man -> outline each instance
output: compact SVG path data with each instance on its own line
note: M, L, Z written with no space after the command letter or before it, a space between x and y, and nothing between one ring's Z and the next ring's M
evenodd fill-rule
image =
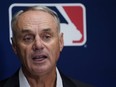
M78 81L74 81L74 80L68 78L59 72L60 71L56 68L56 64L58 60L61 50L62 52L63 46L63 34L64 33L60 32L60 22L58 17L56 13L50 9L46 7L40 6L35 6L23 11L19 11L13 18L11 23L12 25L13 36L12 39L12 46L15 53L19 58L22 64L22 66L16 74L9 78L5 80L0 82L0 87L89 87Z

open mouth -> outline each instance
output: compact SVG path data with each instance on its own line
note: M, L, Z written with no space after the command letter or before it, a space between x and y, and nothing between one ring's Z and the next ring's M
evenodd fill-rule
M49 58L45 55L35 55L32 59L35 61L42 61L46 59L47 58Z

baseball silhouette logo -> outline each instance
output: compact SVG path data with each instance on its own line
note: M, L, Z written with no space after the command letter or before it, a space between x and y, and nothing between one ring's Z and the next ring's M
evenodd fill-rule
M60 4L62 3L58 4L54 3L55 4L45 4L41 3L43 4L38 3L40 4L30 3L32 4L27 3L23 4L25 3L20 4L22 3L18 4L17 3L15 4L16 3L12 4L9 8L9 30L10 28L9 33L10 36L9 40L12 36L11 25L11 21L14 11L16 11L16 9L20 9L18 8L23 9L21 8L26 7L40 5L46 6L52 8L56 8L52 10L57 10L59 16L61 21L60 25L61 31L62 32L64 33L64 46L81 46L85 44L87 40L86 27L86 10L84 5L78 3L70 4ZM13 10L14 8L15 10ZM65 20L62 20L63 19ZM11 43L11 40L10 41Z

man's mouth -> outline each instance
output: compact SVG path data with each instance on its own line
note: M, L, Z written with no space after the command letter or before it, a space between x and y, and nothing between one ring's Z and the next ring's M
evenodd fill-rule
M39 62L43 61L48 58L47 55L41 54L43 55L36 55L32 57L33 60Z

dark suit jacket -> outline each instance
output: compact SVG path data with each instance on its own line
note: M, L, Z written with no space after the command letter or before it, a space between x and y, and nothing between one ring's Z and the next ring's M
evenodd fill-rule
M63 87L92 87L92 86L85 84L79 81L74 81L76 80L71 79L60 73L61 75L61 76L63 83ZM5 80L1 81L0 82L0 87L19 87L19 79L18 70L13 76Z

